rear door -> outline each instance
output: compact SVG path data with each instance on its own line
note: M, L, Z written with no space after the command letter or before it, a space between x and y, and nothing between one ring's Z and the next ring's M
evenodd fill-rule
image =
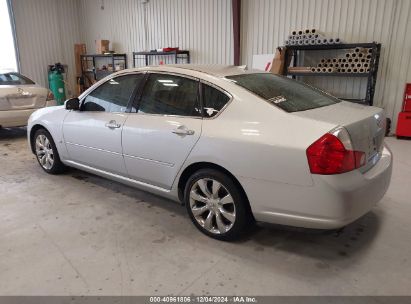
M144 81L144 74L130 74L111 79L98 87L84 98L82 102L80 111L71 111L66 117L63 126L63 130L64 138L68 153L71 161L112 173L122 175L127 175L122 154L121 133L128 114L126 110L129 102L138 86Z
M149 75L138 103L138 112L129 114L129 117L124 125L122 139L124 158L128 173L131 178L166 189L170 189L176 175L190 152L198 140L201 134L202 121L199 97L199 83L197 79L174 75L158 73L154 73Z
M16 73L7 73L5 74L0 74L0 111L15 110L19 110L36 109L44 107L46 104L47 94L48 90L37 85L29 79Z

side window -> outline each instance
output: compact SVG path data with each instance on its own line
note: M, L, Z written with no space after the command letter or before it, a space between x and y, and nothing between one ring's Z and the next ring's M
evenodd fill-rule
M120 76L112 79L99 86L86 97L82 105L82 111L94 111L117 112L125 112L130 98L136 86L140 85L144 78L144 74L134 74L130 75Z
M204 117L212 117L218 114L221 109L229 102L230 98L230 97L226 95L226 94L215 88L205 84L202 84L203 92L202 97L203 95L203 111Z
M26 84L25 80L14 74L9 74L9 75L11 79L16 85L21 84L19 85Z
M189 116L201 116L198 94L198 81L178 76L163 74L151 74L144 88L140 102L138 111L142 113L155 114Z
M7 84L8 80L5 74L0 74L0 85L4 85L8 84L8 82Z

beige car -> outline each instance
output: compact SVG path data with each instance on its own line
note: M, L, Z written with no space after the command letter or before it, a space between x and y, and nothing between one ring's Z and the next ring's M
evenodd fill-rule
M0 73L0 127L11 127L26 126L29 117L35 110L49 106L55 106L56 103L51 92L47 89L36 84L28 78L18 73L12 72L5 73Z

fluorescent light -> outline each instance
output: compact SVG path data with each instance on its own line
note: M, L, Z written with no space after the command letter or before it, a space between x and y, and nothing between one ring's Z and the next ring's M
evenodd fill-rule
M173 80L158 80L158 82L165 83L173 83Z
M172 83L163 83L164 86L178 87L178 84Z

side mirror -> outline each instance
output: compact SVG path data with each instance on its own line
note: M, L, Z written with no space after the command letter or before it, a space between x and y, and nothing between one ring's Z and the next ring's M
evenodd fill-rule
M72 99L68 99L65 103L65 108L68 110L79 110L80 106L80 102L78 98L70 98Z

